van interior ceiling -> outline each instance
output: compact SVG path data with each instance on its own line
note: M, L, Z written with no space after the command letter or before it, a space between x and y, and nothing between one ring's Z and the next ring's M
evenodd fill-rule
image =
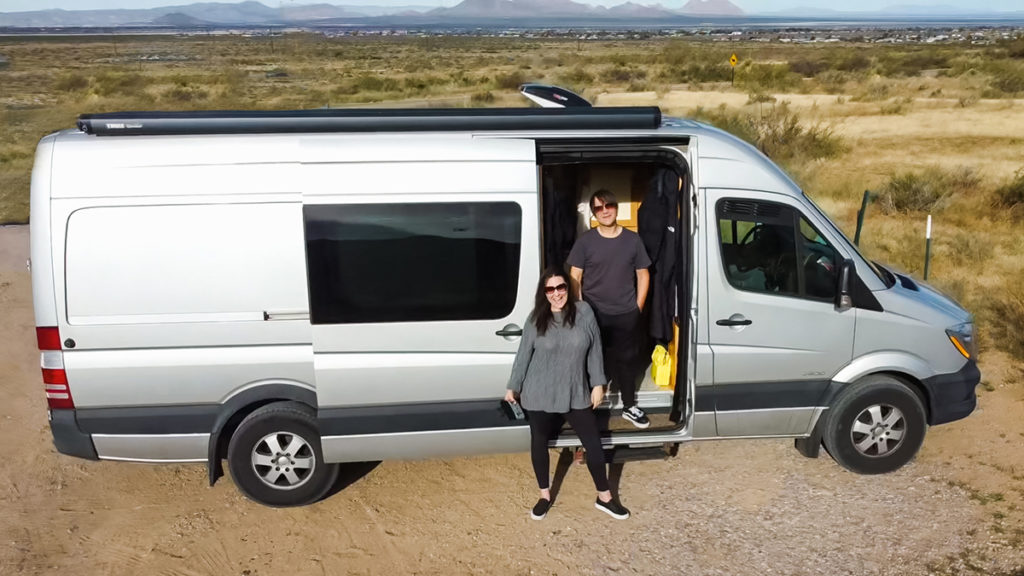
M654 146L645 150L571 150L560 145L558 149L546 150L542 145L539 156L539 176L541 185L543 266L564 266L569 253L579 235L596 225L588 205L591 194L602 188L613 192L619 204L618 224L639 234L652 261L650 289L645 307L637 373L640 404L652 419L652 428L671 429L677 428L684 415L677 407L686 406L686 384L676 385L680 365L686 366L688 346L679 347L680 334L685 335L686 305L678 305L689 301L688 283L681 280L689 277L686 234L687 204L681 191L688 189L688 170L682 157L673 150ZM657 386L651 374L651 353L658 344L664 345L673 359L672 376L667 386ZM617 387L613 382L607 399L612 408L620 408ZM617 418L609 418L606 430L625 429Z

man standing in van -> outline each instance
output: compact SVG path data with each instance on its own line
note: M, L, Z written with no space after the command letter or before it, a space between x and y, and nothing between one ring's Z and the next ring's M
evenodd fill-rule
M598 226L582 234L575 243L567 259L577 296L588 302L595 311L601 332L606 371L618 388L623 405L623 417L638 428L647 428L651 422L637 404L636 391L639 322L648 292L650 259L638 234L617 224L618 206L614 193L601 188L591 196L589 204Z

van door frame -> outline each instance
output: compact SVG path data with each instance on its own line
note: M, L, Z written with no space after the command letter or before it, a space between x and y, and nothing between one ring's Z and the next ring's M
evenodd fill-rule
M662 430L614 432L602 438L603 444L615 446L682 442L692 438L694 413L695 357L697 329L693 262L697 241L696 196L696 138L685 135L655 137L569 138L537 139L537 160L539 166L568 163L620 163L659 160L675 167L684 180L679 199L682 212L677 223L686 226L686 234L678 234L678 245L676 309L677 319L685 321L685 325L680 325L680 341L688 337L687 345L678 345L676 361L676 382L670 412L670 420L679 424L674 430ZM575 435L564 434L551 445L557 447L568 447L580 445Z

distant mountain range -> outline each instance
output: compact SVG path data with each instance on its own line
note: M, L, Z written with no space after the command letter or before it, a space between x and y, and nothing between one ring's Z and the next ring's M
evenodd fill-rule
M629 1L613 7L595 6L571 0L465 0L454 6L440 8L420 5L392 6L315 4L303 5L286 5L276 9L252 0L239 3L198 3L147 9L69 10L56 9L20 12L0 12L0 27L80 27L169 26L173 27L294 25L300 26L392 23L414 25L418 23L443 23L456 24L463 22L530 20L576 21L685 19L697 17L743 17L745 12L728 0L690 0L683 6L671 8L658 4L644 5Z
M371 26L506 25L515 26L566 25L693 24L709 21L722 22L769 18L796 18L850 20L898 18L921 19L944 17L982 18L1000 15L983 9L959 9L947 6L902 6L871 13L813 8L800 8L771 13L750 15L728 0L689 0L678 8L656 4L643 4L630 0L612 7L595 6L572 0L465 0L452 7L436 7L412 4L403 6L313 4L285 5L275 8L251 0L239 3L211 2L143 9L77 10L46 10L19 12L0 12L0 27L11 28L98 27L156 27L189 28L244 26ZM1023 11L1009 14L1018 18L1024 17Z

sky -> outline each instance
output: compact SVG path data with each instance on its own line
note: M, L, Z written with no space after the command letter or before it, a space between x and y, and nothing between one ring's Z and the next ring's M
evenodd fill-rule
M976 0L859 0L853 3L830 0L730 0L747 13L763 13L802 7L809 7L848 11L871 11L897 6L941 6L968 9L978 9L981 5L992 11L1013 11L1024 10L1024 0L987 0L983 2ZM69 10L127 8L148 8L164 6L189 4L200 0L0 0L0 12L11 12L59 8ZM273 7L284 5L327 3L339 5L376 5L380 6L399 5L453 6L461 0L261 0L265 5ZM660 4L672 8L680 8L687 0L632 0L639 4ZM588 4L611 6L623 3L627 0L575 0ZM228 2L236 0L218 0Z

